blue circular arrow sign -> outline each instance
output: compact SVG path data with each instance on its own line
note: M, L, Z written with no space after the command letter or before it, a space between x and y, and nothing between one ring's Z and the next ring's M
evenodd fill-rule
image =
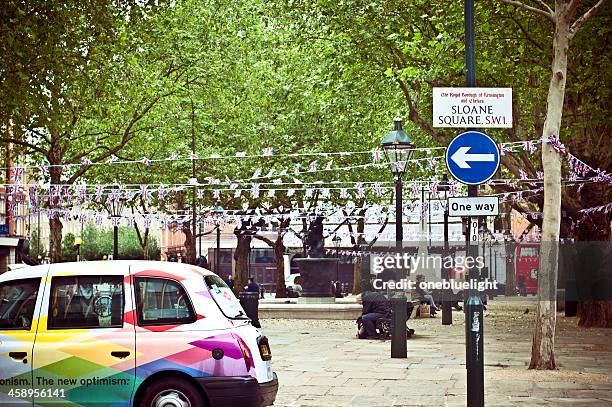
M467 131L456 136L449 144L446 151L446 164L451 174L460 182L470 185L476 185L484 183L492 177L498 169L500 161L500 156L498 148L495 142L486 134L476 131Z

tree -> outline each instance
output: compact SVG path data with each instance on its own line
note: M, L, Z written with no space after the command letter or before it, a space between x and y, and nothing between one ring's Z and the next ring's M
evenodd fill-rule
M64 237L62 243L62 261L69 262L76 261L75 235L71 233L67 233Z
M109 2L61 4L56 2L38 1L28 5L16 0L2 8L3 39L1 72L3 87L0 100L1 128L0 142L16 144L36 164L48 163L48 181L52 185L71 185L90 169L90 163L99 163L119 152L141 132L156 123L142 123L159 101L175 92L177 83L182 85L185 68L177 59L166 58L165 43L155 44L152 39L159 39L164 27L155 26L156 19L150 19L160 8L130 2L120 3ZM61 261L62 222L53 216L50 220L50 255L53 262ZM51 208L61 206L61 201L52 199L46 203ZM63 164L84 164L66 169Z
M561 214L561 155L556 146L550 142L542 144L542 160L544 172L544 197L542 231L542 245L540 253L540 268L538 282L538 290L540 297L537 309L536 322L532 345L530 369L556 369L554 350L556 315L556 295L558 264L559 259L558 244L560 236ZM570 42L586 22L604 7L605 0L600 0L577 19L573 21L578 8L581 4L581 0L555 0L554 10L543 1L535 2L544 8L534 7L518 1L510 0L501 0L502 2L513 5L544 17L554 24L552 69L548 93L546 115L543 128L542 139L547 140L551 137L558 137L560 133L568 66L568 58Z

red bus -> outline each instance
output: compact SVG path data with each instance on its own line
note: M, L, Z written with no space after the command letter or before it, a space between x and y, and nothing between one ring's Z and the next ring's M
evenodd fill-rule
M516 245L514 266L515 264L516 287L522 296L537 294L538 279L538 275L540 264L540 243L520 243Z

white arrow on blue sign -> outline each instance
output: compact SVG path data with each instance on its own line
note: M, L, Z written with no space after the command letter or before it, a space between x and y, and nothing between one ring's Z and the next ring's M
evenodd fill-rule
M482 184L491 178L498 170L500 159L499 151L496 143L486 134L476 131L468 131L458 135L451 141L446 150L446 163L450 173L459 181L465 184L472 185Z

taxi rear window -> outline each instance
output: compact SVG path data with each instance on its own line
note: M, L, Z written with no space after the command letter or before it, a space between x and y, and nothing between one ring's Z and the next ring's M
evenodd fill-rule
M211 296L225 316L232 319L248 319L238 300L235 296L233 292L219 276L215 275L206 275L204 280Z

